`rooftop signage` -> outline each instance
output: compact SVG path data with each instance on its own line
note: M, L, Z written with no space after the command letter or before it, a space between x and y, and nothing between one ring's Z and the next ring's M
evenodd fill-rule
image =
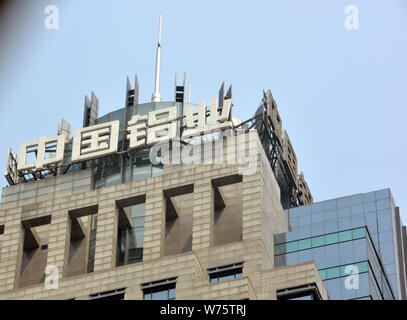
M60 127L57 136L49 138L43 137L33 141L20 144L19 156L12 153L9 148L7 166L5 174L6 178L11 185L23 181L22 177L26 174L48 170L55 170L59 166L91 160L111 155L118 152L120 125L119 120L113 121L90 126L75 130L73 134L71 160L66 162L65 145L70 143L70 126L66 122L65 129ZM149 112L147 115L134 114L123 130L125 139L129 142L129 151L140 148L149 147L155 144L178 139L183 139L217 130L231 128L239 121L231 116L232 104L232 99L224 99L222 108L218 109L218 98L211 98L209 112L209 117L207 121L208 109L204 100L200 101L198 105L198 112L194 113L192 108L186 107L182 116L177 116L177 107L174 106ZM34 160L28 161L28 156L35 154ZM178 134L183 127L181 136Z

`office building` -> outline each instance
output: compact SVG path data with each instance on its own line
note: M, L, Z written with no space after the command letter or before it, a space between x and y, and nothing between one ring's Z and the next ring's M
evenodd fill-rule
M286 214L292 231L275 236L275 262L276 266L296 264L305 261L314 261L324 281L324 285L331 299L406 299L406 229L401 222L399 210L395 205L390 189L383 189L378 191L353 195L311 204L286 210ZM354 273L358 274L358 289L347 289L345 279Z
M283 128L277 105L270 91L264 91L260 106L253 110L254 116L244 122L234 117L232 88L222 84L216 98L191 104L190 87L187 94L185 76L182 84L175 77L174 98L164 102L160 93L161 37L161 19L157 50L155 87L151 102L139 103L139 84L136 76L133 86L127 78L124 106L99 118L99 100L93 92L90 99L85 97L82 128L72 130L71 125L62 119L55 137L43 137L20 145L18 156L8 149L5 177L9 185L2 189L0 211L0 299L75 299L82 300L105 299L203 299L292 299L405 298L405 233L389 193L384 191L313 204L313 198L303 173L298 173L297 157L287 132ZM342 293L342 269L350 265L357 267L360 287L352 293Z

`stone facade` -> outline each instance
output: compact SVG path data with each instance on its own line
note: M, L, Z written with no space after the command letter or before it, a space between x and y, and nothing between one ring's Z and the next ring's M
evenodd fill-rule
M280 203L280 191L258 138L255 147L258 155L256 172L251 175L239 175L239 165L216 164L183 166L179 168L166 168L163 175L129 183L93 190L91 169L86 169L40 181L24 183L3 189L0 211L0 245L0 299L89 299L89 295L125 287L125 299L143 299L142 284L176 277L176 299L276 299L277 290L311 284L315 284L324 300L328 298L317 270L313 262L285 267L274 268L274 235L289 231L288 222ZM120 203L140 201L145 201L144 245L142 262L117 267L117 249ZM214 283L210 282L206 269L243 262L243 274L241 278ZM93 272L86 272L89 230L89 215L97 213L96 247ZM43 269L50 264L57 267L59 275L59 289L45 289ZM179 216L170 217L172 210Z

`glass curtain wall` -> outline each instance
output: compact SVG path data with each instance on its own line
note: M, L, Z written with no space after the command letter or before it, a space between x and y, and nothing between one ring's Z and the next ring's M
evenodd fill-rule
M161 175L163 171L162 165L153 166L149 159L149 148L144 148L120 155L115 155L95 160L94 165L94 188L98 189L115 185L148 178ZM148 115L149 112L174 106L174 102L162 102L160 103L149 103L137 105L137 113L141 115ZM110 121L119 120L121 131L125 128L124 124L125 110L126 109L122 108L97 119L97 124L105 123ZM128 141L123 144L123 132L120 132L119 139L119 151L129 150ZM175 103L178 116L182 114L182 103ZM184 104L184 107L193 107L194 113L198 106L190 104ZM134 114L133 108L130 108L130 117Z
M397 285L396 250L397 244L394 240L394 203L389 189L348 196L316 203L287 210L286 212L291 228L290 232L275 236L276 243L281 245L276 247L276 265L289 265L301 262L314 260L319 270L344 266L365 261L369 261L370 276L364 275L361 282L370 283L370 288L379 287L384 298L398 297ZM340 292L338 280L329 279L327 285L331 292Z

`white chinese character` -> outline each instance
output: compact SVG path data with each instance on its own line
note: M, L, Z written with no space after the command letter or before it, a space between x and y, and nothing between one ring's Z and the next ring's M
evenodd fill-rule
M35 141L24 143L20 145L20 153L19 153L17 169L18 171L30 169L42 170L44 167L52 164L56 164L63 161L64 150L66 137L63 135L59 135L51 138L42 137ZM36 153L36 158L35 162L27 163L27 153ZM55 153L54 151L49 153L49 157L50 158L46 159L46 148L48 152L50 148L55 148Z
M188 137L193 136L198 134L202 131L204 131L206 123L206 104L205 100L201 100L198 104L198 121L197 126L195 126L192 108L187 108L186 111L186 127L187 129L183 131L182 137Z
M17 167L18 163L18 159L16 155L12 153L11 149L8 149L7 156L7 163L6 170L4 174L5 177L9 184L9 185L13 185L18 183L20 179L18 176Z
M149 112L148 123L149 127L147 137L147 145L151 145L163 141L173 139L176 137L176 132L177 124L176 120L177 116L176 114L177 112L176 106L172 107ZM161 118L165 114L169 115L165 118ZM159 115L161 119L157 119Z
M212 131L218 129L230 128L234 126L230 120L231 109L232 105L232 100L228 99L224 100L224 103L220 117L219 118L218 111L218 99L212 97L210 107L210 122L209 126L206 126L206 102L203 100L198 102L198 121L197 126L195 126L192 109L190 108L186 109L186 125L187 129L183 131L182 137L190 137L199 134L203 133L206 131Z
M136 148L146 143L146 124L147 116L143 116L136 114L138 115L134 115L128 123L128 129L127 127L128 134L127 138L130 142L130 149Z
M119 129L119 120L104 123L75 130L73 139L72 156L72 162L92 159L97 157L106 156L115 153L118 147Z

